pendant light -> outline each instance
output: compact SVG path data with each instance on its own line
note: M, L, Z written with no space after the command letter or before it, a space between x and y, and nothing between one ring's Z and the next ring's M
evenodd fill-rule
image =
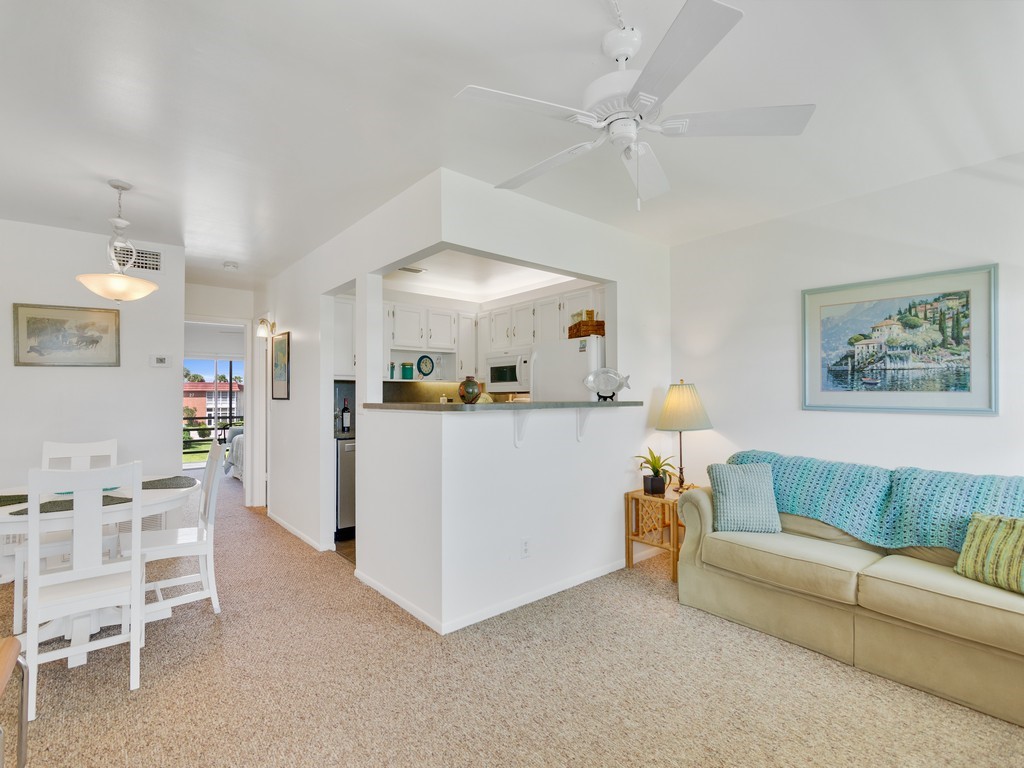
M104 298L120 302L141 299L158 289L158 285L151 281L126 275L125 271L133 265L137 255L135 247L125 236L124 231L131 224L122 217L122 194L132 188L132 184L114 179L107 183L118 192L118 202L117 215L109 219L113 229L113 233L108 242L108 257L114 272L103 274L80 274L75 278L92 292ZM131 254L127 263L122 266L117 257L119 251L127 251Z

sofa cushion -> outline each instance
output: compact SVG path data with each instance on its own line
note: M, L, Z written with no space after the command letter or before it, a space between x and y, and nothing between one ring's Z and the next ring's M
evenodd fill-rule
M751 450L738 452L727 460L731 464L767 463L771 465L776 500L779 511L816 519L838 528L869 544L886 547L884 532L878 526L888 504L891 485L891 471L880 467L795 456L785 456L777 453Z
M942 547L929 547L918 546L914 547L906 547L889 550L888 554L903 555L946 566L953 567L957 562L959 555L957 551Z
M715 531L738 531L768 533L782 532L774 495L771 467L767 464L751 464L740 466L724 464L711 464L707 469L711 483L713 498L713 525Z
M860 576L859 604L866 609L934 630L1024 655L1024 633L1021 628L1024 617L1024 596L984 584L958 575L951 568L900 555L890 555L864 569Z
M706 564L754 579L799 592L852 605L857 603L857 573L883 557L875 552L786 533L770 534L735 532L714 532L705 537L702 547L702 559Z
M890 548L913 546L938 546L961 551L971 515L976 512L1024 518L1024 477L970 474L929 470L912 467L900 467L893 471L893 486L890 500L880 525L890 533Z
M1024 593L1024 518L1013 518L996 515L986 515L975 513L971 519L962 551L954 569L960 575L1003 589Z
M875 547L862 541L840 529L815 519L787 513L780 513L779 515L783 531L789 533L815 538L847 546L856 547L884 555L889 553L883 548ZM957 553L953 553L953 562L955 562Z

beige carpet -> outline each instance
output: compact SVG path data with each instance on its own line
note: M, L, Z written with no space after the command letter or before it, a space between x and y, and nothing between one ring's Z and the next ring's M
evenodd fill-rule
M127 645L98 652L80 669L50 663L41 672L38 719L30 726L30 766L124 766L868 766L1024 766L1024 730L676 603L665 555L441 638L354 578L352 564L332 552L316 553L266 518L242 508L239 481L224 480L218 527L218 573L223 612L216 617L207 602L178 608L173 618L149 626L140 690L129 693ZM0 703L8 765L13 765L16 684ZM9 584L0 590L0 621L10 627Z

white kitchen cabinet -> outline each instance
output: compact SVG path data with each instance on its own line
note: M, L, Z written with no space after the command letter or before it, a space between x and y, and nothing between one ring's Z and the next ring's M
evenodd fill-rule
M512 346L512 309L510 307L495 310L491 312L490 334L491 342L491 350L495 351L507 349Z
M573 324L572 316L575 312L590 309L595 309L595 294L593 288L586 288L562 295L562 312L563 338L567 338L568 330L569 325Z
M354 377L356 368L355 354L354 301L349 298L336 297L334 309L334 376L339 377Z
M511 313L511 346L516 347L528 346L534 344L534 306L532 302L513 306Z
M395 304L393 308L393 321L392 348L424 349L426 345L425 320L426 310L422 307L399 304Z
M426 309L426 347L431 350L456 351L457 313L451 310Z
M486 358L492 352L491 341L491 316L489 312L477 314L476 321L477 353L477 361L482 375L483 368Z
M455 379L460 380L469 375L476 376L477 346L477 328L475 315L459 312L457 321L458 325Z
M535 342L539 343L557 340L564 337L562 328L561 315L561 297L554 296L549 298L537 301L534 305L533 329Z

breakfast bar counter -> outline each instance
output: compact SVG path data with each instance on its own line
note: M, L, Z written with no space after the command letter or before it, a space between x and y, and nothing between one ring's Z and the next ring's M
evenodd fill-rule
M449 403L423 403L417 402L395 403L367 403L362 406L367 409L402 411L462 412L491 411L516 411L554 409L635 407L644 405L642 401L576 401L524 402L500 402L467 404L459 402Z
M356 576L442 635L624 567L622 495L636 486L637 472L632 447L644 443L648 412L640 401L570 402L510 402L467 405L460 403L362 403L359 415L360 449L357 458L356 513L359 547Z

